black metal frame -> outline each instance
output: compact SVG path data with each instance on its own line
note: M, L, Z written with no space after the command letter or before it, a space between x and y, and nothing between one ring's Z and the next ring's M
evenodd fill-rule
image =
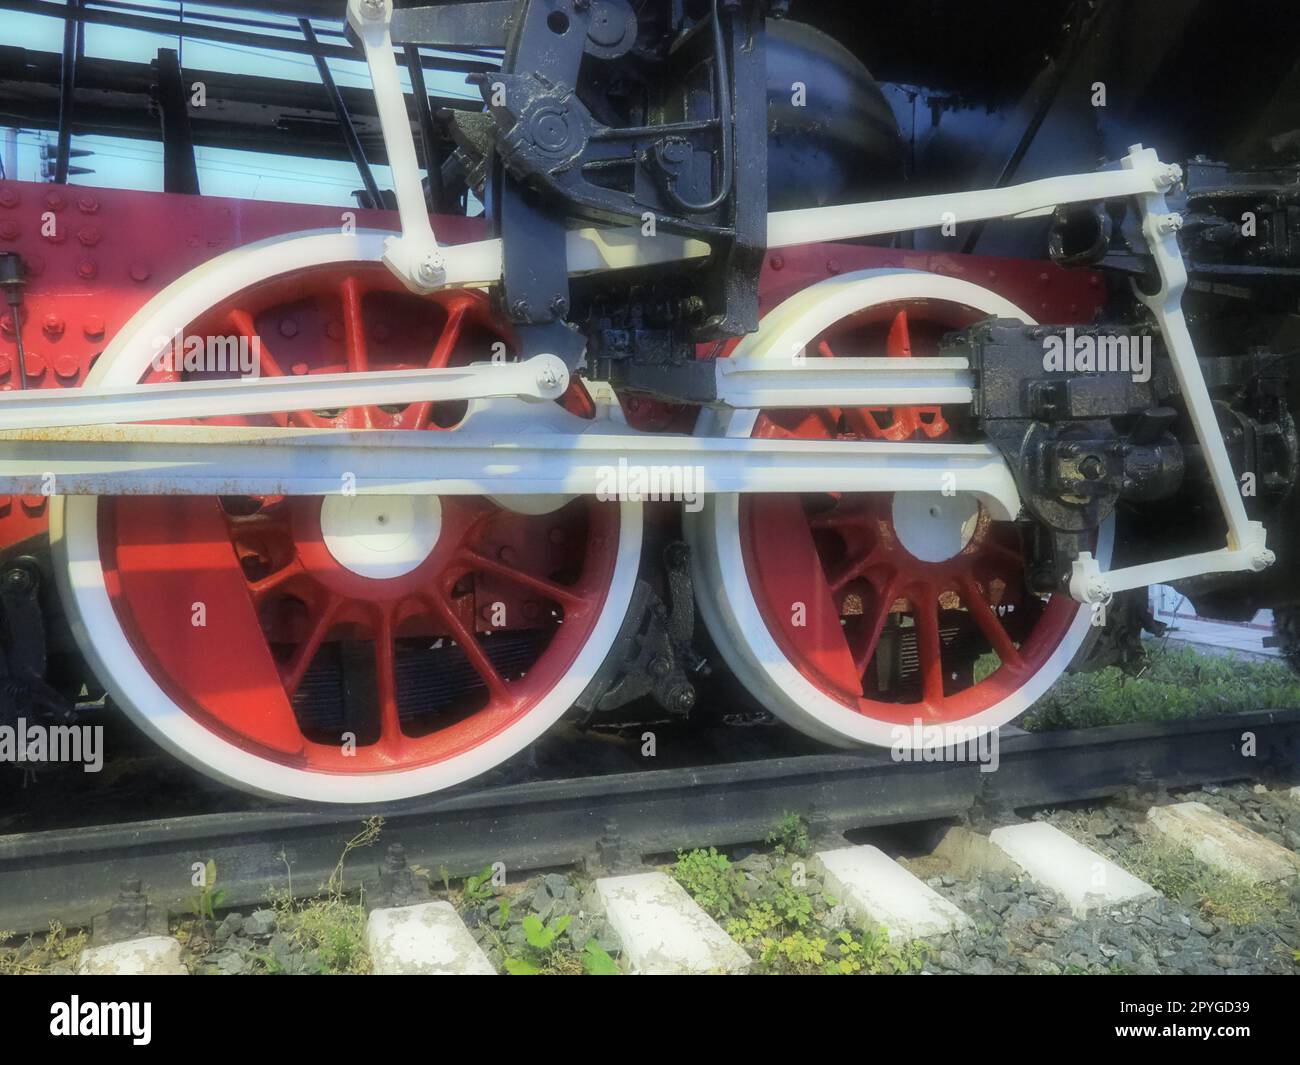
M70 147L74 110L77 64L81 57L84 45L83 22L75 15L81 11L84 0L67 0L60 78L60 100L57 139L56 183L66 184L69 171Z
M362 51L351 39L337 44L321 40L307 16L297 19L303 40L254 32L242 27L285 28L269 21L218 15L199 16L224 25L179 21L151 14L147 7L108 0L67 0L63 6L36 0L0 0L0 10L64 18L64 39L59 61L55 182L67 183L73 127L95 129L103 120L103 108L95 109L84 123L77 112L78 73L83 69L84 25L89 23L309 55L315 64L348 156L358 168L365 191L357 193L364 207L383 207L386 202L370 167L370 157L382 158L382 138L375 128L368 151L353 119L357 108L351 108L328 68L327 58L364 59ZM141 123L136 135L159 135L164 149L164 189L169 192L200 193L194 156L195 139L179 60L174 50L159 49L148 94L161 120L155 128ZM430 176L430 206L436 210L447 210L449 198L443 186L442 167L445 155L426 88L424 71L484 72L497 69L489 52L469 60L445 56L426 59L415 46L404 51L415 94L415 108ZM92 60L94 70L107 66L126 72L137 65ZM264 80L253 78L217 78L237 90L239 82ZM269 151L273 137L255 145L226 145ZM457 106L458 100L437 97L438 106ZM321 31L345 38L343 29ZM28 53L13 49L10 54L25 57ZM105 79L117 87L117 77ZM455 51L454 43L442 46Z
M331 101L339 126L340 132L347 146L349 153L358 169L365 189L366 202L362 206L372 208L382 207L382 197L345 104L340 94L327 62L320 49L320 45L309 19L301 18L298 23L306 42L322 83Z
M306 42L296 39L189 21L182 22L163 17L144 16L121 11L96 9L84 5L95 0L70 0L66 8L44 0L0 0L0 10L62 18L80 24L87 23L146 31L163 35L296 53L311 57L314 48ZM447 57L428 63L428 69L470 72L492 71L497 65L484 59L465 60ZM362 61L364 57L360 49L351 43L341 44L322 42L316 48L326 57Z

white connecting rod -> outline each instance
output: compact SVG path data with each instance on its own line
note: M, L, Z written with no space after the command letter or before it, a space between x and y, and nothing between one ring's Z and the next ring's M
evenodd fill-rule
M20 430L271 413L418 402L503 398L551 400L563 395L570 378L561 358L544 353L523 362L482 363L460 368L325 374L296 377L248 378L144 384L130 387L26 390L0 393L0 430Z
M576 432L521 429L519 418L485 421L476 428L472 414L462 429L449 432L422 432L186 426L119 426L0 433L0 493L78 495L171 494L325 495L349 491L383 494L488 495L592 495L604 499L635 498L691 500L715 492L961 492L981 498L996 521L1013 519L1021 507L1017 489L1004 461L992 445L723 437L705 438L666 433L640 433L621 426L572 418Z

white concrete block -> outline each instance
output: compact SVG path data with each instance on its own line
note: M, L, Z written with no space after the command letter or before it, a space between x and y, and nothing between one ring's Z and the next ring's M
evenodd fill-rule
M1197 858L1216 869L1245 879L1253 883L1281 880L1300 875L1300 859L1287 849L1244 827L1200 802L1186 802L1167 806L1150 808L1147 815L1148 823L1167 838L1190 848Z
M1300 802L1300 786L1294 786L1289 789L1288 794L1290 798L1294 801Z
M619 936L635 974L690 974L743 971L753 960L722 928L699 907L680 884L661 871L598 879L595 886L605 910L606 919Z
M1157 895L1155 889L1047 822L1028 822L994 829L989 839L1038 883L1054 891L1065 899L1077 917L1100 910L1105 910Z
M380 975L495 975L496 971L448 901L436 901L410 906L376 909L369 914L366 930L367 945L372 958L373 972Z
M149 936L123 942L86 948L82 953L77 966L78 973L84 975L187 975L188 971L181 959L181 947L178 941L169 936Z
M854 916L875 926L884 926L892 939L910 939L941 934L970 924L970 919L958 908L876 847L870 846L852 846L818 853L818 858L824 866L826 891L843 903Z

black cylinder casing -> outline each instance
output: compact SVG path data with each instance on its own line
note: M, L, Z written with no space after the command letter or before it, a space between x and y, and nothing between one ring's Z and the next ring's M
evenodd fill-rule
M795 21L770 19L766 23L766 53L768 112L768 210L780 210L866 201L895 188L903 178L903 146L896 119L881 90L865 66L841 44L815 28ZM795 101L802 84L802 106Z

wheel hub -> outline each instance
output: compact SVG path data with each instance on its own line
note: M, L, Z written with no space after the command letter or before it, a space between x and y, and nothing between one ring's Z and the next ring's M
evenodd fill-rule
M892 523L899 542L914 558L924 562L943 562L959 554L971 540L977 528L980 511L979 502L972 496L960 493L956 494L901 492L894 496L892 507Z
M376 580L390 580L406 574L420 566L436 546L442 530L442 506L437 496L334 495L325 497L321 507L321 528L323 540L333 558L346 569L363 577Z

